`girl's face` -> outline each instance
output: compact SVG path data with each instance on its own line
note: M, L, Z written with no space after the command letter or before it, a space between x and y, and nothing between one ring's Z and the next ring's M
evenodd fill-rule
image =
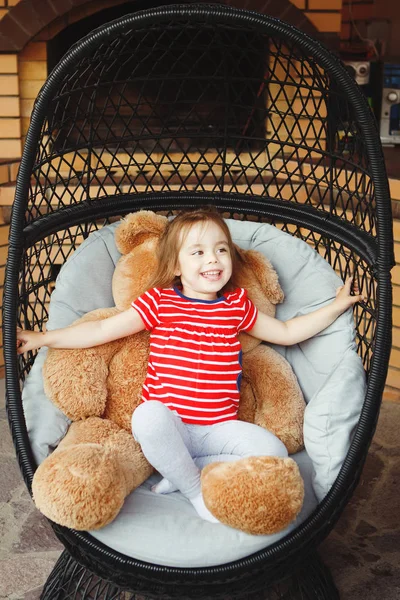
M212 221L195 223L187 232L183 232L183 241L178 254L178 265L175 273L181 280L183 295L191 298L205 300L213 300L217 298L217 294L228 282L232 273L232 262L227 237L220 227Z

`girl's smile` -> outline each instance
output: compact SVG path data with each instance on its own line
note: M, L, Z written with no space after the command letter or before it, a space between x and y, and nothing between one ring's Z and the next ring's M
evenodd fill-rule
M180 277L183 295L191 298L207 300L213 300L217 298L218 293L228 282L232 273L232 262L227 237L220 227L215 223L211 221L204 223L196 223L189 229L183 239L178 255L178 262L176 275Z
M211 280L215 280L215 281L219 280L222 274L222 271L218 270L219 271L213 270L211 271L206 271L200 274L207 279Z

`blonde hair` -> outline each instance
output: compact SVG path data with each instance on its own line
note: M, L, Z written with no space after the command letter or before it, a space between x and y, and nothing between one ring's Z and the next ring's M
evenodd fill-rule
M149 285L149 289L154 287L161 288L168 288L180 284L180 277L175 275L178 268L178 256L184 240L190 228L197 223L202 223L206 224L212 222L219 226L227 238L228 245L232 262L232 275L229 281L220 292L224 292L238 287L235 282L236 276L239 272L242 266L241 258L236 250L231 237L229 229L223 218L213 206L193 210L180 212L173 220L169 221L159 241L158 248L158 267Z

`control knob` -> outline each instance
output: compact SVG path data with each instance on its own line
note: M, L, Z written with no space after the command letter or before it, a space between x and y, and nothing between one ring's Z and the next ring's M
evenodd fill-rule
M398 101L399 99L398 94L394 91L390 91L387 95L387 101L391 102L389 103L394 103Z

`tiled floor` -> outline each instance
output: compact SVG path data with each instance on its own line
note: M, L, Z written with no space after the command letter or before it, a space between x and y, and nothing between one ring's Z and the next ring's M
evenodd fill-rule
M4 380L0 380L0 399L0 556L0 598L10 600L35 600L39 598L42 586L61 552L62 546L55 537L50 526L35 508L23 482L15 456L7 421L6 417L4 395Z
M400 461L400 403L384 402L380 421L360 485L335 529L321 547L321 552L325 561L331 569L343 600L400 600L400 521L399 517ZM62 549L46 520L35 509L22 481L16 461L6 418L4 399L4 380L0 382L0 600L38 600L43 585Z

